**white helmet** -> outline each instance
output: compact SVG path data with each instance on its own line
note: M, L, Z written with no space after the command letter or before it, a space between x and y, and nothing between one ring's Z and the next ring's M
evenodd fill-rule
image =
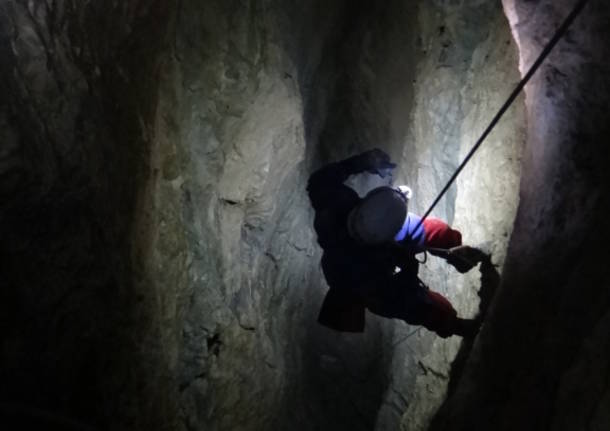
M388 186L375 188L367 194L359 205L350 212L348 219L348 230L351 237L362 243L371 245L387 243L393 241L395 236L401 230L407 214L407 193L400 190Z

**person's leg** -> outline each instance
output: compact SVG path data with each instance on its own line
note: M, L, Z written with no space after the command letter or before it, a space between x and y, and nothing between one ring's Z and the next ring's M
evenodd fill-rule
M416 273L399 273L381 285L375 298L367 297L366 306L370 312L388 318L398 318L411 325L420 325L444 338L454 335L467 336L474 334L478 326L473 320L458 318L456 311L448 300L439 293L431 291L420 281Z
M428 290L425 301L421 306L424 311L422 325L428 329L433 331L443 338L449 337L454 334L453 327L457 318L457 313L449 301L443 296L436 292Z
M423 289L417 297L417 302L406 309L402 317L407 323L412 324L420 325L444 338L454 335L465 337L475 336L481 323L473 319L467 319L459 318L456 311L451 304L445 297L438 293L422 287Z

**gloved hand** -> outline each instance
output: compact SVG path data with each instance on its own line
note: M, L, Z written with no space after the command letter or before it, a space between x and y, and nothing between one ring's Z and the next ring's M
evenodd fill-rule
M392 171L397 165L391 162L390 161L390 156L382 150L376 148L359 154L362 169L370 173L376 174L383 178L391 175Z
M476 318L474 319L468 319L456 318L452 331L453 335L457 335L466 338L474 338L479 331L482 323L481 319Z

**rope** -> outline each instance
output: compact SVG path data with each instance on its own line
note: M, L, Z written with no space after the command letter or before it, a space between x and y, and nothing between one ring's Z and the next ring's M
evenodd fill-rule
M451 177L445 186L441 191L430 207L425 213L417 225L414 231L417 231L427 217L432 211L463 169L504 114L512 104L522 90L558 42L565 34L572 23L582 10L589 0L580 0L578 2L551 39L544 48L536 60L494 117L488 126Z

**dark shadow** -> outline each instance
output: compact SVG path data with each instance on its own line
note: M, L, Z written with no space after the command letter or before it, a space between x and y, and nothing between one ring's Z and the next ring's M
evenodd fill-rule
M376 416L386 388L386 358L379 354L383 349L383 334L381 328L369 320L365 334L341 334L315 323L309 323L309 330L303 345L303 389L312 396L310 407L310 420L321 430L326 429L341 430L345 429L366 431L375 429Z
M6 84L7 97L0 101L0 117L6 116L16 137L10 166L18 181L7 183L4 165L0 170L0 321L2 332L0 347L0 429L41 429L50 430L89 429L134 429L132 417L144 420L138 429L158 429L163 417L156 401L166 396L164 391L146 391L149 380L157 379L166 366L157 354L144 356L140 343L155 320L154 308L142 306L145 295L154 296L145 284L136 284L139 268L132 264L140 246L135 240L144 237L143 229L134 222L148 189L151 138L142 135L143 125L152 125L156 113L159 60L171 19L171 2L151 1L135 15L97 2L61 6L53 2L38 2L33 6L11 1L9 14L0 5L0 53L7 54L0 65L0 76ZM12 47L12 38L19 39L24 33L31 36L19 52ZM38 63L27 59L32 55L46 60L35 73L22 73Z
M489 258L481 262L479 270L481 274L481 286L478 294L480 298L479 309L476 319L484 324L487 313L500 282L500 274ZM473 347L476 337L469 337L463 339L461 346L452 365L449 377L450 377L446 401L453 394L461 378L465 365Z
M29 406L13 404L0 404L0 425L5 429L38 429L48 431L95 431L96 429L67 417L65 417L56 413L35 408Z

